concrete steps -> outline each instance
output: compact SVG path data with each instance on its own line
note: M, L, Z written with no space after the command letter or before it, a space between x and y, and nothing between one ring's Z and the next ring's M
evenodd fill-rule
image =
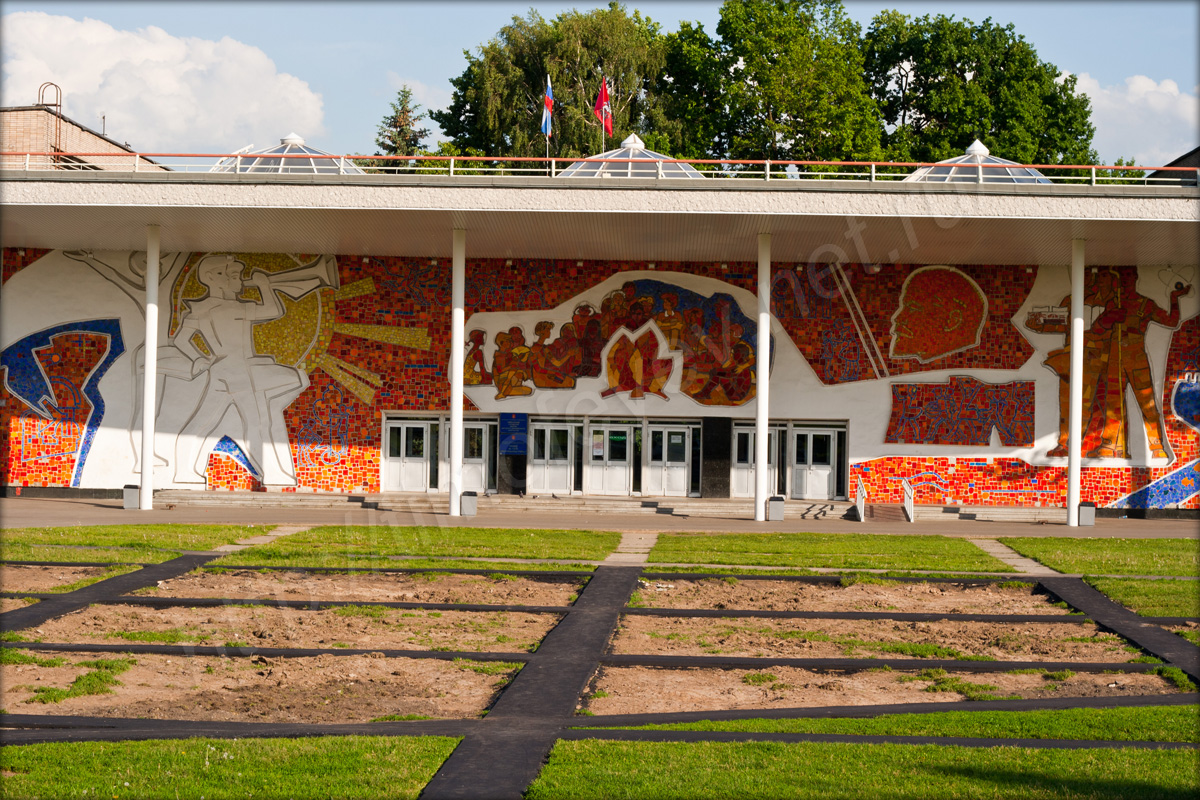
M914 510L915 522L981 521L1066 524L1067 519L1066 508L1043 507L915 505ZM877 504L867 504L866 516L868 521L907 521L901 504Z
M364 507L367 496L362 494L278 492L221 491L161 490L154 493L154 506L164 508L170 506L205 507L290 508L342 508L359 509Z

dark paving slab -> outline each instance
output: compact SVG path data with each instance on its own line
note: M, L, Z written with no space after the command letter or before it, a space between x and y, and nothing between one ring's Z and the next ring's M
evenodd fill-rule
M1194 682L1200 683L1200 648L1183 638L1163 629L1114 602L1082 580L1074 578L1043 578L1038 579L1042 586L1061 600L1089 617L1101 626L1110 630L1157 657L1187 673Z
M545 638L531 662L525 666L489 712L483 732L467 736L422 792L422 800L449 800L453 798L520 798L539 772L562 727L573 718L577 700L598 665L599 658L618 622L621 610L637 586L640 567L601 567L597 571L565 618Z
M146 566L136 571L107 579L73 591L42 600L35 604L0 614L0 630L7 632L32 628L49 620L86 607L95 603L111 603L121 596L149 586L155 586L158 582L175 578L201 566L216 557L216 553L199 553L180 556L160 564Z

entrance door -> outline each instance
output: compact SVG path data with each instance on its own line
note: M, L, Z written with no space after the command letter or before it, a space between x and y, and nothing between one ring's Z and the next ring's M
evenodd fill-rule
M476 492L483 495L489 487L488 480L488 465L490 461L488 430L489 426L483 423L465 423L464 428L463 455L463 490Z
M797 499L814 500L832 500L835 496L834 465L836 461L836 441L834 432L819 431L803 432L797 430L794 434L794 452L792 497Z
M590 426L589 472L588 491L592 494L622 495L629 496L632 491L632 472L631 468L633 439L631 426L599 424Z
M387 422L386 431L386 446L384 476L384 491L424 492L430 489L430 458L436 458L436 445L431 440L431 436L436 436L437 425L426 422L408 421Z
M570 425L542 424L534 424L531 428L531 448L529 452L527 475L527 492L545 492L570 494L573 486L572 459L574 433Z
M738 497L755 497L755 431L751 429L734 429L733 463L732 467L731 496ZM769 429L768 452L768 491L771 495L776 491L777 477L778 431Z
M665 496L680 497L688 495L690 472L690 429L686 427L652 427L650 431L649 454L649 467L644 481L645 493L651 496Z

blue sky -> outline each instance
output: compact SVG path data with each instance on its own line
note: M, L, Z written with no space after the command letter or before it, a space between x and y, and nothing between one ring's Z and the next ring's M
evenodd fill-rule
M400 84L407 83L426 107L444 107L450 98L450 80L465 68L464 52L493 37L503 24L534 7L547 19L569 8L592 8L604 3L414 2L101 2L3 2L1 103L15 106L34 102L38 84L49 79L63 86L66 114L99 129L103 113L108 134L146 150L222 152L252 144L263 148L294 129L318 147L337 153L372 153L375 128ZM1161 164L1200 144L1197 103L1199 3L1182 1L1153 3L1087 2L846 3L848 13L865 27L878 11L892 7L913 15L941 13L1013 24L1045 60L1080 77L1080 85L1093 99L1097 149L1103 162L1133 156L1142 164ZM715 29L720 3L656 2L627 3L672 30L685 18Z

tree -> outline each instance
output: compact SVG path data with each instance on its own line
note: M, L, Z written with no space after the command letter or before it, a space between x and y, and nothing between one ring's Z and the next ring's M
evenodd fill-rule
M398 91L396 99L390 105L390 112L384 116L378 127L375 143L377 148L375 155L400 156L415 155L420 152L422 140L430 135L430 129L417 127L427 116L421 110L421 106L413 101L411 88L404 84Z
M524 18L516 17L475 53L466 52L468 66L461 75L451 80L454 89L450 107L430 114L456 146L499 156L544 156L546 144L539 127L547 75L552 79L555 99L551 155L577 157L595 154L601 146L600 124L591 112L603 78L608 78L615 140L636 131L651 148L665 140L658 127L670 124L658 107L651 85L663 69L663 40L657 24L635 12L631 15L615 1L606 8L586 12L568 11L548 22L533 10Z
M876 105L864 80L857 24L850 20L838 0L725 0L718 25L722 70L727 79L723 102L731 126L728 147L730 157L808 160L868 160L878 155L880 123Z
M1032 46L1009 25L1002 27L987 19L980 24L941 15L913 18L896 11L885 11L876 16L863 41L866 74L885 124L882 139L886 155L894 160L935 161L961 154L978 137L996 155L1024 163L1091 163L1096 157L1091 145L1094 129L1090 122L1090 105L1086 95L1076 93L1076 78L1039 59Z

